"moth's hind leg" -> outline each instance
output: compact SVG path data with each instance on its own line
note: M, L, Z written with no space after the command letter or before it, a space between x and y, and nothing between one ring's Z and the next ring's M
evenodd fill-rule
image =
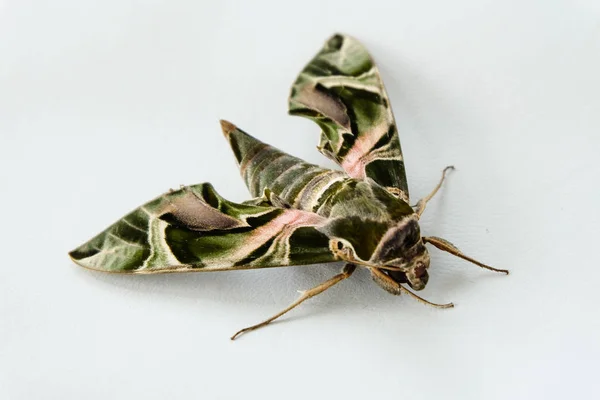
M270 318L260 323L243 329L234 334L231 338L231 340L235 340L239 336L244 333L260 328L267 325L271 322L280 317L305 301L323 292L343 280L351 276L357 266L353 264L346 264L342 270L343 271L328 280L309 290L303 291L301 292L301 296L289 306L282 311L276 314Z
M428 237L423 237L423 241L426 243L429 243L433 245L437 248L441 250L468 261L482 268L497 272L503 273L508 275L510 271L503 269L497 269L482 263L464 254L455 246L451 243L444 239L433 236Z
M439 182L429 195L422 199L418 201L416 205L414 206L416 215L420 218L425 209L427 204L435 195L441 187L445 179L448 170L453 170L456 168L453 166L448 166L443 169L442 176Z

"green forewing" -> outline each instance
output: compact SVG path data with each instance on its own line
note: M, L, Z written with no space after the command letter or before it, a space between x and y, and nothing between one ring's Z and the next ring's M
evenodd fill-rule
M404 200L408 200L408 189L403 159L397 129L386 92L377 68L367 51L359 42L350 37L338 34L329 39L321 50L303 70L292 87L289 103L289 110L292 115L300 115L310 118L320 126L322 131L319 149L322 153L335 161L352 177L358 179L370 178Z
M195 271L258 268L330 262L337 260L330 249L330 241L323 229L326 219L314 213L274 206L267 196L242 205L228 201L217 194L210 184L199 184L169 192L134 210L89 241L71 252L70 255L76 263L88 268L113 272L150 273L191 270Z

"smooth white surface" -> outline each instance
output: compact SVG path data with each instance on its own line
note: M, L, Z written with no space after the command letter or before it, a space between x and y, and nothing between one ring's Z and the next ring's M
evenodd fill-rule
M158 399L163 398L260 399L512 399L593 398L599 395L600 262L598 258L600 114L600 12L597 1L374 1L230 2L102 0L42 1L6 0L0 3L0 182L2 214L0 234L0 399ZM295 298L297 289L307 289L337 272L337 265L219 273L154 276L113 276L81 270L65 254L132 208L177 185L211 181L223 195L238 202L248 197L217 121L224 117L265 141L325 167L333 165L315 151L319 130L312 122L286 116L288 86L328 36L338 30L362 39L380 65L399 125L412 196L416 199L430 191L445 164L458 167L427 211L422 224L423 233L444 236L475 257L513 271L509 277L493 274L433 250L431 281L421 294L433 301L455 301L455 310L434 310L405 297L392 297L373 284L364 270L271 326L230 343L231 333L277 312Z

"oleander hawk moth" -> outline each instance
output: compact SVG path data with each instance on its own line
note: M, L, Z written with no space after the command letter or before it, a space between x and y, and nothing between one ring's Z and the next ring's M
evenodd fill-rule
M316 122L321 130L319 152L337 163L342 170L327 169L306 162L260 141L228 122L221 121L222 130L231 147L243 178L253 198L243 203L235 203L221 197L209 182L172 190L134 210L93 238L70 253L71 258L80 266L101 271L140 274L197 271L215 271L301 265L346 261L341 273L303 294L286 309L261 323L242 330L234 335L266 325L305 300L350 276L357 266L367 268L377 284L392 294L406 293L424 302L443 308L453 304L435 305L419 297L403 285L419 291L426 286L430 261L425 242L485 268L506 273L470 259L445 239L421 236L418 221L427 203L439 188L445 175L431 194L411 208L404 163L396 124L379 72L370 55L358 41L348 36L335 34L302 71L292 86L289 102L289 114L304 116Z

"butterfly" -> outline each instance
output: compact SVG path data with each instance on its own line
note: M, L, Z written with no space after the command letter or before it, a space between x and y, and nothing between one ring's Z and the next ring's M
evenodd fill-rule
M379 287L395 295L405 293L434 307L449 308L454 304L434 304L414 294L428 283L430 259L426 243L489 270L508 274L507 270L493 268L465 255L455 246L442 238L421 235L419 220L429 202L441 186L449 167L443 170L442 178L430 194L411 207L403 157L396 123L377 67L365 47L352 37L336 34L328 40L320 51L304 68L292 86L289 102L289 113L312 119L322 130L318 150L339 165L341 170L323 168L286 153L255 138L227 121L221 121L222 132L232 149L242 177L253 198L241 203L232 202L219 195L209 182L171 190L134 210L85 243L69 253L74 262L83 267L99 271L138 274L199 271L220 271L345 262L341 273L305 292L287 308L264 321L241 330L230 338L266 325L305 301L350 277L356 268L367 268Z

